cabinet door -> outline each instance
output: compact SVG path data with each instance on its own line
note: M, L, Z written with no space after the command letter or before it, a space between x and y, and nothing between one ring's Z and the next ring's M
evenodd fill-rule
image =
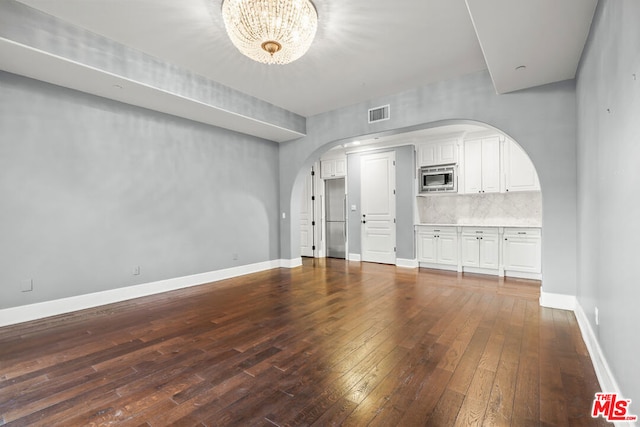
M437 148L437 155L436 159L439 164L452 164L457 162L457 141L448 141L446 142L438 143Z
M335 162L335 167L334 172L335 170L335 176L339 177L343 177L346 176L346 159L336 159Z
M437 153L436 144L423 144L418 146L418 166L429 166L437 164Z
M468 235L462 234L462 251L461 255L462 257L461 262L463 266L472 267L479 267L479 240L478 236L474 235Z
M335 176L335 161L333 160L322 160L321 163L321 178L331 178Z
M534 165L522 148L512 141L505 142L505 157L504 161L505 167L505 179L506 191L539 191L540 189L538 177Z
M418 233L418 240L417 238L418 246L417 250L418 254L418 262L436 263L437 259L436 252L436 236L432 233Z
M457 234L438 234L437 241L437 263L442 264L453 265L457 265L458 261Z
M464 143L464 161L463 165L464 169L464 193L480 193L482 190L482 140L471 140Z
M504 265L505 270L535 273L541 273L541 247L540 238L536 236L514 236L505 234L503 243Z
M479 267L490 269L498 269L499 265L499 238L497 234L484 234L480 240L479 247Z
M482 171L482 192L490 193L499 192L500 190L500 142L498 137L482 139L481 157L482 157L481 165Z

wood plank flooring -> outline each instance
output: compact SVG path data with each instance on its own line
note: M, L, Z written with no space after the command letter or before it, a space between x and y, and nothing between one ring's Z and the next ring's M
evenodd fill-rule
M590 418L591 403L599 387L575 318L571 312L538 307L539 282L424 270L415 270L375 264L305 259L302 268L273 270L0 329L0 425L33 426L117 425L122 426L310 426L344 425L349 426L584 426L607 425L603 420Z

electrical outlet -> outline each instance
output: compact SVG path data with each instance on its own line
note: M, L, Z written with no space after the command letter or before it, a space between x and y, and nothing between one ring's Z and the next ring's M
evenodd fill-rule
M595 307L594 313L595 315L595 324L598 325L599 325L599 311L598 307Z
M140 275L140 266L135 266L133 269L133 275Z
M21 292L31 292L33 289L33 280L31 279L24 279L20 281L20 286Z

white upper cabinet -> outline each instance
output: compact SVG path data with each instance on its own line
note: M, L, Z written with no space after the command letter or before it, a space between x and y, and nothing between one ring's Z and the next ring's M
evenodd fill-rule
M457 163L458 157L458 140L456 139L433 142L418 144L418 167L427 166Z
M506 140L504 147L505 190L506 192L516 191L540 191L540 186L537 174L534 166L528 156L520 146L510 140Z
M327 179L340 177L344 177L346 174L346 158L339 158L335 159L331 159L321 160L321 179Z
M463 185L462 192L469 194L476 193L491 193L500 191L500 142L499 137L495 137L470 140L464 142L463 173Z

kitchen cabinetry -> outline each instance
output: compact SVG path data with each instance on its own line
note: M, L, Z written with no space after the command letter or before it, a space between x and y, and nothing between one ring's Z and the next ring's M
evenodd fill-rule
M417 243L418 249L418 261L424 263L453 266L457 266L458 262L458 239L457 232L455 227L418 227L418 234Z
M463 192L468 194L477 193L491 193L500 191L500 141L498 136L487 138L464 141L463 172Z
M458 157L458 141L455 139L449 140L425 143L418 145L418 167L448 164L456 164Z
M482 228L463 228L461 239L461 263L463 267L471 267L497 270L499 267L499 237L497 228L492 229Z
M540 187L538 177L534 165L522 148L512 141L506 140L504 147L505 191L540 191Z
M335 159L331 159L321 160L321 178L324 179L343 177L346 175L346 158L339 158Z
M521 228L508 228L504 230L503 241L503 261L505 273L514 272L532 273L537 274L541 273L541 234L539 229Z

